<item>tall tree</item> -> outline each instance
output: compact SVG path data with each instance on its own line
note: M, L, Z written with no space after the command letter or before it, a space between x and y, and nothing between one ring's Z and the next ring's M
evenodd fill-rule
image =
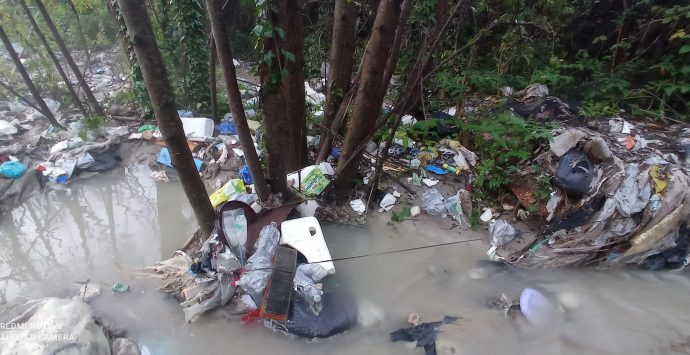
M137 0L118 0L121 12L132 40L137 59L149 94L157 121L162 134L170 151L172 160L178 173L183 188L198 221L202 232L207 237L211 235L213 229L214 213L207 192L194 163L181 122L176 109L173 91L169 82L166 70L144 2Z
M3 27L0 24L0 39L3 43L8 53L32 95L39 107L41 112L49 121L54 127L65 128L59 124L41 96L38 90L35 86L14 48Z
M79 68L72 57L70 52L50 16L42 1L43 0L35 0L36 5L43 18L47 26L51 32L63 55L85 94L87 101L96 115L103 116L105 115L103 110L93 94L88 84L85 80Z
M361 158L360 145L364 144L371 131L375 129L377 121L381 111L384 89L389 84L382 81L388 57L391 50L401 11L401 0L380 0L373 27L373 31L367 45L361 67L361 74L350 124L344 140L342 151L338 163L338 175L335 180L335 186L339 198L343 196L343 192L349 191L352 185L352 180L357 172Z
M286 174L288 170L288 161L286 157L294 151L290 148L292 143L290 121L286 106L287 102L285 84L288 70L286 66L290 55L286 55L285 28L288 0L267 0L263 12L263 23L262 44L264 56L260 66L260 73L262 85L260 96L264 116L265 136L265 142L267 154L267 177L271 184L272 191L278 193L285 193L289 191L286 178Z
M51 48L49 43L39 26L29 8L25 0L18 0L19 3L29 20L34 31L39 38L49 56L53 62L60 76L63 80L68 90L74 99L77 106L84 116L88 116L88 113L83 105L79 96L74 89L67 75L63 69L61 64L57 57Z
M217 96L216 71L216 64L217 54L215 41L211 34L209 41L209 84L210 106L212 118L217 125L220 121L217 110L217 104L216 100Z
M327 85L326 101L320 134L320 151L317 161L324 161L331 151L332 136L330 132L330 127L346 93L350 87L354 61L355 37L356 3L351 0L336 0L333 17L333 28Z
M306 111L304 77L304 40L302 18L303 0L287 0L286 12L281 17L285 32L285 50L293 55L287 57L285 65L287 72L283 89L285 90L287 118L290 131L290 153L284 156L287 170L294 171L302 168L307 163L307 150L306 137L307 133L306 120Z
M400 17L396 31L390 55L389 55L384 73L383 80L384 83L389 83L396 68L402 47L402 43L403 37L406 31L406 23L411 10L412 0L404 0L402 5ZM388 84L384 88L384 97L388 88Z
M206 4L215 43L216 51L223 73L226 85L227 97L243 150L246 161L259 197L262 201L266 201L270 194L268 188L247 122L237 80L231 47L228 38L227 28L223 22L222 17L222 0L206 0Z

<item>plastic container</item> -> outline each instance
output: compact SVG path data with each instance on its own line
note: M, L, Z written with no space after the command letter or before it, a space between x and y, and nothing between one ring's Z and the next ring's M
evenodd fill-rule
M213 137L214 127L214 122L210 118L200 117L180 117L183 124L183 128L185 135L189 138L208 138Z
M560 306L554 301L547 297L541 292L531 288L525 288L522 292L520 298L520 308L522 313L526 317L530 324L537 326L544 326L558 319L562 313Z

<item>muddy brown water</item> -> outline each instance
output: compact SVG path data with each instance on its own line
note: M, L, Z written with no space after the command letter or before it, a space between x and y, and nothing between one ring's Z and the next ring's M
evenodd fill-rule
M152 181L147 167L136 166L72 183L70 190L45 192L34 196L0 219L0 296L8 301L47 296L71 296L78 290L75 282L88 280L105 284L124 282L131 286L131 292L116 295L107 289L91 303L98 315L127 329L130 335L146 345L155 354L423 354L422 350L405 343L390 343L388 333L404 325L411 311L419 313L424 321L436 321L447 315L460 317L453 331L442 335L456 344L456 353L485 354L647 354L687 353L690 334L690 280L687 273L653 273L633 271L598 272L591 270L496 271L476 272L477 261L485 258L486 244L481 241L335 262L338 276L359 302L359 323L354 329L332 338L311 343L289 338L257 324L245 325L230 319L221 311L210 314L191 324L186 324L181 310L174 300L156 289L158 285L155 280L136 278L131 271L153 264L169 255L192 233L194 226L193 214L179 186L173 182L165 184ZM334 259L411 248L447 241L472 239L480 234L441 231L435 218L424 217L420 221L391 225L386 214L359 228L324 224L324 232ZM487 308L486 300L501 294L517 297L524 287L535 287L557 294L568 294L573 301L569 311L545 329L533 328L521 320L507 321L495 310Z

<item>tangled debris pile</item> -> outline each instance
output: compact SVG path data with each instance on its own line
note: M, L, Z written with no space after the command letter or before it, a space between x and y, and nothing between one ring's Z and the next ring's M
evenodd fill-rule
M535 157L514 182L513 189L524 208L536 208L536 213L549 223L533 236L520 236L507 243L493 243L496 257L518 265L530 267L556 267L574 265L595 265L606 268L632 264L654 270L684 267L688 262L688 232L685 226L690 195L686 163L678 157L683 151L680 143L690 138L690 131L676 127L663 128L653 123L636 122L635 125L617 116L605 122L592 122L586 127L556 129L549 150ZM537 201L533 194L525 193L524 183L535 180L541 172L553 180L553 191L547 203Z
M218 206L214 234L197 249L191 247L186 251L179 250L170 258L146 269L162 280L162 288L179 300L187 321L192 322L204 313L228 306L232 315L239 317L246 323L262 320L265 326L275 330L309 339L324 338L347 330L355 323L356 309L351 300L328 282L335 269L318 222L313 216L282 221L280 217L270 216L271 211L257 216L249 206L239 201L229 201Z

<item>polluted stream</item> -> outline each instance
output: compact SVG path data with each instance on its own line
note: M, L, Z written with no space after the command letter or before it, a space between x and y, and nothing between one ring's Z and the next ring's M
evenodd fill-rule
M87 280L107 285L119 282L131 285L128 293L113 293L107 288L90 303L100 318L126 329L130 337L145 345L153 354L228 353L259 354L424 354L411 343L390 342L390 332L409 325L406 320L413 311L419 314L423 323L441 320L445 316L459 317L451 329L439 335L451 353L659 354L690 353L690 279L687 273L630 271L558 270L508 270L484 262L487 243L479 241L391 253L386 252L478 238L484 234L473 232L443 231L432 217L401 223L390 222L387 214L371 216L366 226L321 225L328 245L336 264L336 287L348 290L358 302L358 322L354 328L342 334L315 342L290 338L265 327L260 323L244 324L222 309L203 316L192 324L185 323L183 312L173 298L158 289L158 280L142 277L138 270L170 256L194 232L194 216L177 182L157 183L150 178L150 170L143 166L132 166L122 171L103 174L74 182L69 189L48 191L36 194L0 219L0 301L10 301L49 296L68 297L76 294L80 282ZM534 328L524 318L506 319L500 311L486 305L503 294L515 300L526 287L542 290L564 300L565 313L554 316L548 327ZM383 254L358 258L353 256Z

